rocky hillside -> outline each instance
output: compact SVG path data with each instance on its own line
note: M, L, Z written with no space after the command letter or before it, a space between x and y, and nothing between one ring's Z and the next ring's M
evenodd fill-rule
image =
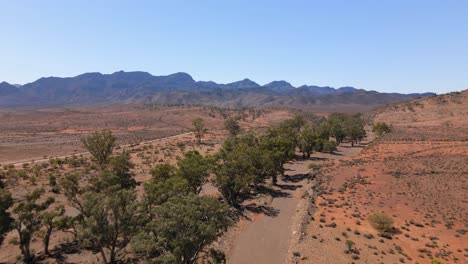
M351 87L334 88L302 85L304 86L296 87L285 81L274 81L262 86L248 79L226 84L220 84L210 81L195 81L188 73L177 73L165 76L154 76L145 72L126 72L120 71L112 74L88 73L69 78L47 77L18 87L4 82L0 84L0 107L34 107L121 103L193 104L212 105L227 107L252 106L260 107L269 106L279 106L310 109L324 107L344 106L353 107L358 109L367 108L414 98L432 95L432 93L414 94L381 93L374 91L368 91Z
M401 102L377 108L374 112L369 113L369 117L376 122L385 122L391 124L396 129L395 133L392 133L392 137L399 137L404 134L398 132L405 129L404 140L408 139L419 140L423 139L440 140L468 140L468 89L461 92L456 92Z

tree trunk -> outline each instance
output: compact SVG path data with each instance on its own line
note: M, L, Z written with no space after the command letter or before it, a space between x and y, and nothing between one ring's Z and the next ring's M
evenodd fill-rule
M24 246L24 259L25 263L33 263L33 259L30 252L30 247L29 243L26 243Z
M100 253L103 260L104 264L108 264L106 256L104 251L102 247L99 247Z
M50 238L50 234L48 231L45 235L44 240L44 253L45 255L49 255L49 250L48 250Z
M115 247L112 247L111 250L110 255L110 259L109 263L112 264L116 263L115 262L115 255L116 255L115 251Z
M22 253L23 257L25 263L32 263L32 260L30 252L29 243L28 241L25 241L21 231L21 226L16 230L18 231L19 241L20 245L19 245L21 253Z

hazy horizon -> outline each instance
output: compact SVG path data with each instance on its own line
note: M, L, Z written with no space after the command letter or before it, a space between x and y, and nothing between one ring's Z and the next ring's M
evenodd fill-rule
M273 80L269 82L263 83L256 82L254 79L247 77L229 82L218 82L214 80L199 80L195 78L190 73L182 72L174 72L174 73L171 74L183 73L189 74L194 80L195 81L214 82L218 84L228 84L247 79L256 83L260 85L260 86L264 86L272 82L277 81L284 81L288 82L288 80ZM110 75L122 71L127 73L136 72L144 72L146 71L125 71L121 70L119 71L106 73L104 72L90 72L82 73L77 75L69 76L45 76L40 78L71 78L79 76L84 74L95 73L99 73L105 75ZM349 86L340 86L336 87L330 86L320 86L313 84L303 83L305 84L294 86L296 85L292 85L296 88L298 88L303 85L309 86L328 87L337 89L347 87L352 87L358 89L362 89L364 88ZM22 84L16 83L12 83L6 82L10 84L22 86L32 82L30 82ZM146 72L154 76L168 76L166 75L160 75L149 72ZM380 91L368 89L367 91L375 91L379 92ZM0 80L0 83L4 81ZM426 91L429 93L430 93L430 91ZM425 93L426 92L421 92L421 93ZM36 81L35 79L33 82ZM411 93L406 93L409 94Z
M0 80L15 84L30 83L42 77L71 77L88 72L143 71L156 75L166 75L178 72L186 72L196 80L228 83L248 78L262 85L275 80L286 80L296 87L303 85L329 86L333 87L352 86L360 89L404 93L432 92L443 93L467 89L468 47L468 2L464 1L329 1L325 2L311 1L255 1L210 1L196 2L170 1L103 1L98 3L49 1L6 2L2 4L3 13L0 19L0 28L7 41L0 42L0 56L3 62L0 66Z

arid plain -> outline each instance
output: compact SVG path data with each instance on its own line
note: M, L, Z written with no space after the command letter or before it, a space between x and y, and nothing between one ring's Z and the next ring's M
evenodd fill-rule
M468 91L464 92L413 100L385 106L365 113L367 137L356 145L347 142L341 143L333 154L313 152L311 158L301 158L299 151L296 158L285 165L286 171L275 186L267 182L262 189L242 203L243 212L236 224L214 242L210 246L226 253L227 263L430 263L433 258L445 263L467 263L468 245L466 237L468 213L467 197L468 179ZM110 129L117 137L119 146L117 153L128 151L135 166L131 171L139 185L136 189L141 194L144 188L141 184L151 179L151 169L155 164L164 163L175 164L188 150L196 150L203 154L213 154L220 149L228 134L223 125L226 118L237 115L244 131L258 131L299 114L297 110L277 109L229 109L201 106L117 105L87 108L83 107L34 110L0 110L0 162L3 172L14 170L14 177L5 177L3 181L15 200L21 200L26 193L40 187L55 198L55 205L64 205L69 215L78 213L67 205L66 198L50 184L50 174L59 178L70 172L84 172L90 177L97 174L79 139L96 130ZM53 234L50 245L52 254L48 256L42 254L41 240L33 239L32 248L38 255L39 263L99 263L99 252L82 250L74 243L70 232L58 231ZM394 219L394 227L391 236L383 236L369 224L368 215L383 211ZM6 263L16 263L21 253L17 245L9 244L17 235L12 231L7 235L0 251L0 260ZM190 130L192 119L202 117L208 129L202 144L197 144ZM392 131L379 137L370 130L374 122L385 122L393 126ZM221 197L210 179L203 187L201 195ZM122 260L131 263L136 261L129 250L128 255L123 253ZM202 254L199 262L210 262ZM331 112L320 112L321 117Z

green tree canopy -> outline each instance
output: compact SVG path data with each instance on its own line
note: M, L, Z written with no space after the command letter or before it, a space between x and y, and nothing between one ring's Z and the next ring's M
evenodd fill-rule
M304 159L305 158L309 158L310 157L312 152L317 145L320 144L321 139L319 135L315 129L310 125L305 125L301 130L298 137L298 144L299 148L303 154Z
M39 201L44 193L44 189L36 189L25 196L23 200L16 204L13 209L14 221L14 228L18 234L18 243L25 263L33 263L34 259L34 255L31 253L30 246L32 240L36 236L42 225L41 220L41 214L55 201L51 196L43 201Z
M229 131L230 135L234 136L240 133L241 132L241 128L238 122L238 119L237 119L233 117L229 117L229 118L225 120L224 125L225 129Z
M93 190L97 192L101 192L106 191L112 188L112 190L117 189L132 189L136 187L136 182L133 175L130 171L134 166L130 161L130 156L125 153L115 157L111 157L109 165L106 169L102 170L98 176L91 179L90 183Z
M229 204L236 206L249 191L249 186L255 181L257 172L254 160L251 159L251 151L252 147L247 143L235 139L231 139L226 141L218 156L219 157L219 161L215 170L215 185Z
M384 122L378 122L374 124L373 127L372 131L378 135L378 136L382 136L383 134L391 132L392 128L392 127Z
M65 211L65 209L63 205L59 205L61 206L57 206L52 210L46 211L41 214L40 216L43 228L44 228L42 235L44 250L44 254L48 255L49 253L49 244L51 236L54 230L55 230L59 227L61 219L60 218L64 215Z
M177 175L186 180L194 193L197 194L201 191L203 185L206 181L209 174L209 171L211 168L210 160L202 156L199 152L195 151L190 151L184 154L184 158L177 162Z
M101 193L90 191L83 194L83 208L86 213L82 223L82 231L80 234L82 240L98 250L102 258L105 263L116 263L116 259L117 253L126 247L135 233L139 225L140 217L138 213L138 206L135 190L120 189L113 192ZM105 249L109 252L108 254Z
M179 176L175 175L165 180L152 180L144 184L144 188L145 192L143 198L144 207L148 217L153 220L155 214L154 209L164 203L171 198L175 196L182 195L186 195L192 190L187 181Z
M172 263L196 263L198 255L204 247L216 239L232 222L228 212L228 208L216 199L208 197L201 197L194 194L184 196L176 196L171 198L156 209L157 213L157 217L155 221L149 222L136 238L133 244L134 250L139 254L150 260L152 259L159 263L164 263L168 261Z
M208 131L206 127L205 128L204 120L201 118L197 118L192 121L192 131L194 134L198 144L201 144L203 136Z
M297 145L298 139L298 131L296 131L296 127L290 126L286 123L283 123L278 126L269 128L264 134L260 136L259 140L260 148L268 154L274 166L274 170L279 173L273 175L273 183L276 184L276 178L278 174L284 174L284 164L291 160L295 157L295 149Z
M173 166L169 164L159 164L157 165L151 169L152 180L155 181L164 181L170 178L175 175L176 171L176 168Z
M334 137L338 146L346 137L351 143L353 147L355 143L360 141L366 136L366 132L364 129L364 123L360 113L352 115L340 113L332 113L328 118L328 123L330 130L330 135Z
M8 210L13 204L13 200L10 192L0 187L0 247L3 241L4 237L4 236L11 228L11 224L13 221L13 219L8 211Z
M116 145L116 138L109 129L102 131L96 131L91 135L87 137L82 138L82 142L87 151L89 151L96 160L100 165L104 165L108 163L110 155L111 155Z
M323 151L325 152L332 153L337 150L336 143L335 141L327 140L323 142Z

